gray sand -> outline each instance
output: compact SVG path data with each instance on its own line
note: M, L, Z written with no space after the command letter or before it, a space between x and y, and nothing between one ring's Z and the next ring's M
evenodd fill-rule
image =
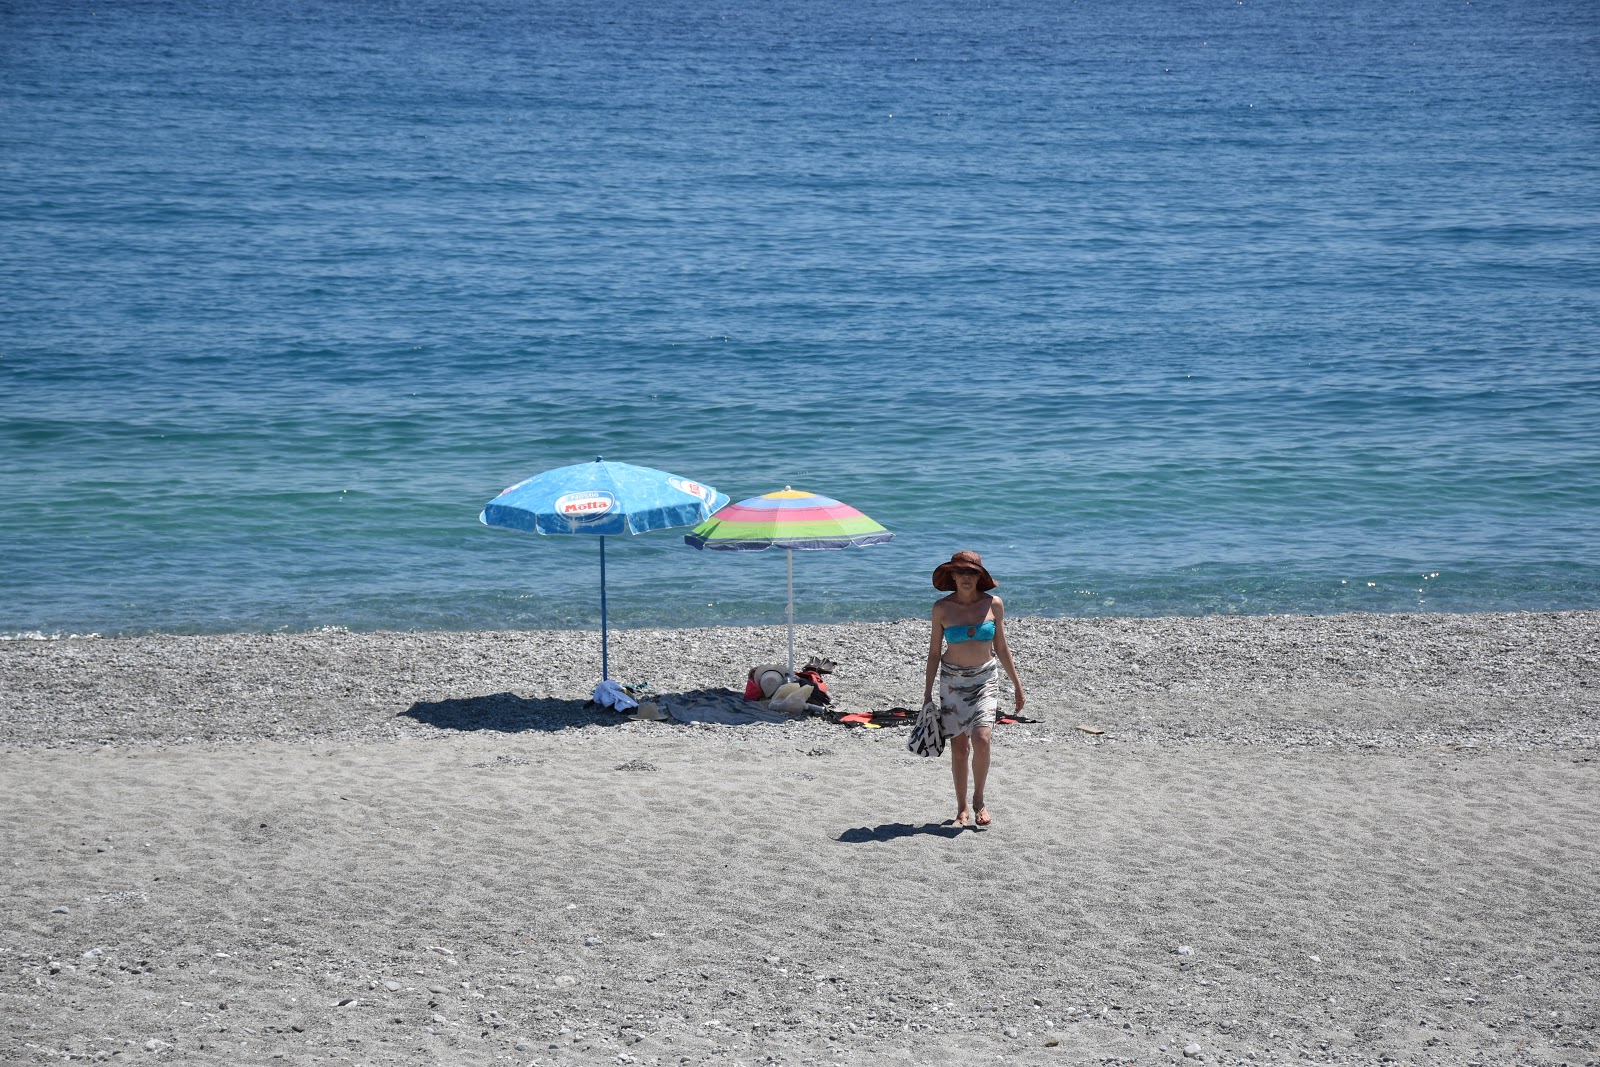
M552 1063L1592 1063L1600 1050L1600 613L1012 621L1011 636L1038 723L999 727L988 831L956 829L947 764L909 756L900 729L857 730L818 720L743 728L633 722L583 704L598 672L592 633L308 634L0 642L0 783L8 812L0 941L0 1061L433 1064ZM663 692L741 683L746 666L783 657L782 628L614 632L613 672ZM920 696L925 622L799 628L797 648L838 660L833 691L853 711L913 705Z

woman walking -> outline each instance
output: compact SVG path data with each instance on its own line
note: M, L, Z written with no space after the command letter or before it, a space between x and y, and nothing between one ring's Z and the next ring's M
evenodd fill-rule
M1002 666L1011 680L1017 712L1024 708L1024 691L1005 637L1003 600L988 592L997 586L976 552L962 550L933 570L933 587L951 593L933 604L932 631L926 669L924 705L932 699L935 678L938 682L942 733L949 738L957 806L956 824L987 826L992 821L983 796L990 760L992 731L998 708L997 670ZM972 789L970 805L967 790L970 772Z

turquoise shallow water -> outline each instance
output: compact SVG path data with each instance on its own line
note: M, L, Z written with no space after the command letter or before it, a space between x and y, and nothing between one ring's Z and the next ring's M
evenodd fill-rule
M1594 339L1600 335L1600 16L1592 4L1193 4L1135 11L1097 3L781 5L450 3L232 5L155 0L98 6L14 5L0 38L0 633L592 626L598 618L596 545L479 528L482 503L537 470L605 455L706 480L737 499L791 484L849 501L899 534L882 548L796 557L797 614L802 621L892 618L926 611L930 567L960 546L985 554L1014 613L1071 615L1594 608L1600 605L1600 379ZM782 621L783 556L697 553L667 531L608 546L611 620L622 626Z

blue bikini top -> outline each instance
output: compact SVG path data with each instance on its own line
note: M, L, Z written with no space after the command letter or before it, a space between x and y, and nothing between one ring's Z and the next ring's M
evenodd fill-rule
M946 642L953 644L971 641L993 641L995 632L995 625L994 620L990 619L977 626L963 625L945 627L944 634Z

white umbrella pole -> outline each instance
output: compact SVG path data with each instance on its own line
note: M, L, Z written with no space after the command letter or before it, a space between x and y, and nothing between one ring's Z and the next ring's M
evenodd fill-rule
M608 680L607 622L606 587L605 562L605 537L600 535L600 591L602 634L602 681Z
M787 610L789 647L788 662L788 680L795 681L794 652L794 608L793 585L793 549L787 549L788 575L788 603Z

